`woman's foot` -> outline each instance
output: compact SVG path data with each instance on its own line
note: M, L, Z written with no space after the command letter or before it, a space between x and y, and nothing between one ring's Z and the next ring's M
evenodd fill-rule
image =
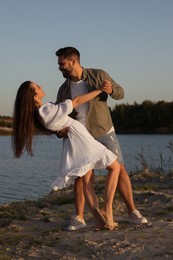
M110 224L104 216L99 208L96 208L97 220L99 221L96 221L96 230L101 230L105 229L108 230L112 230L116 227L114 226L117 226L115 222L114 225L112 222L110 226Z
M111 230L113 230L118 227L118 223L113 220L113 215L112 214L108 214L103 208L101 209L100 210L100 211L102 215L105 219Z

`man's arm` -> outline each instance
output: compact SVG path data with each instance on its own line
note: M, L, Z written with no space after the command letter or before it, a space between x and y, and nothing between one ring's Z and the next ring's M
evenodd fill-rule
M124 99L124 90L121 86L114 82L112 85L112 94L110 94L111 97L117 100Z

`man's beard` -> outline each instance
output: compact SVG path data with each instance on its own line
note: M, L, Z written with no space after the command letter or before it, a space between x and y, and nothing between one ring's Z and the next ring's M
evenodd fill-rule
M64 78L70 78L71 72L72 74L72 69L68 69L70 70L63 70L61 71L63 75Z

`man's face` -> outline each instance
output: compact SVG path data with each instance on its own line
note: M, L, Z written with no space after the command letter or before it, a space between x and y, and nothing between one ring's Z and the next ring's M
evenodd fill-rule
M66 58L62 57L58 57L58 63L59 69L62 73L64 77L65 78L71 77L69 76L72 74L73 70L73 64L71 59Z

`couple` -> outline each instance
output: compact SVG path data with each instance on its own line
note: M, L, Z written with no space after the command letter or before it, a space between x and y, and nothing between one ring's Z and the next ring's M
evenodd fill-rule
M28 152L32 154L32 137L34 133L34 122L47 128L54 131L60 130L59 135L64 137L68 134L68 138L64 138L63 158L62 163L66 168L61 167L61 174L65 174L65 182L70 183L75 177L75 182L74 186L75 194L76 216L70 224L68 230L75 230L85 226L84 215L84 205L86 200L95 219L96 227L100 229L105 228L113 229L118 225L113 221L112 208L113 198L117 185L120 190L129 212L128 221L134 223L146 223L147 221L135 208L133 200L132 190L130 180L124 167L121 152L112 123L109 109L106 102L109 93L113 99L120 99L124 97L123 89L113 81L111 77L104 71L100 70L82 68L80 64L80 54L74 47L66 47L57 51L58 61L59 68L63 75L67 79L60 89L57 98L57 105L49 103L42 106L43 91L34 82L27 82L23 83L18 91L15 104L14 123L14 150L17 157L21 156L23 149L26 148ZM91 169L97 168L103 168L107 167L108 171L105 188L105 201L104 208L100 211L98 207L97 199L93 187L93 173ZM66 116L71 113L74 117L84 125L85 125L90 133L99 143L95 141L81 125L74 127L77 122ZM53 188L55 189L64 187L64 182L59 176L55 182ZM72 152L74 157L80 155L80 159L77 161L77 165L73 168L74 161L70 158ZM25 117L28 110L32 112L32 120L30 114L28 119ZM26 127L18 115L21 113L20 117L26 119ZM32 121L30 130L28 130L28 126L29 120ZM106 145L116 156L109 152L105 147ZM25 98L24 88L28 90ZM97 88L99 92L91 92ZM25 114L23 106L27 106ZM79 169L79 161L83 162ZM21 129L24 134L21 139ZM83 95L88 92L91 96ZM88 148L84 149L86 144L88 144ZM29 102L29 94L32 98ZM81 146L76 144L83 142ZM87 165L84 171L83 165ZM100 145L101 141L105 146ZM22 129L26 129L25 133ZM101 154L101 158L97 157ZM61 101L68 100L65 102Z

